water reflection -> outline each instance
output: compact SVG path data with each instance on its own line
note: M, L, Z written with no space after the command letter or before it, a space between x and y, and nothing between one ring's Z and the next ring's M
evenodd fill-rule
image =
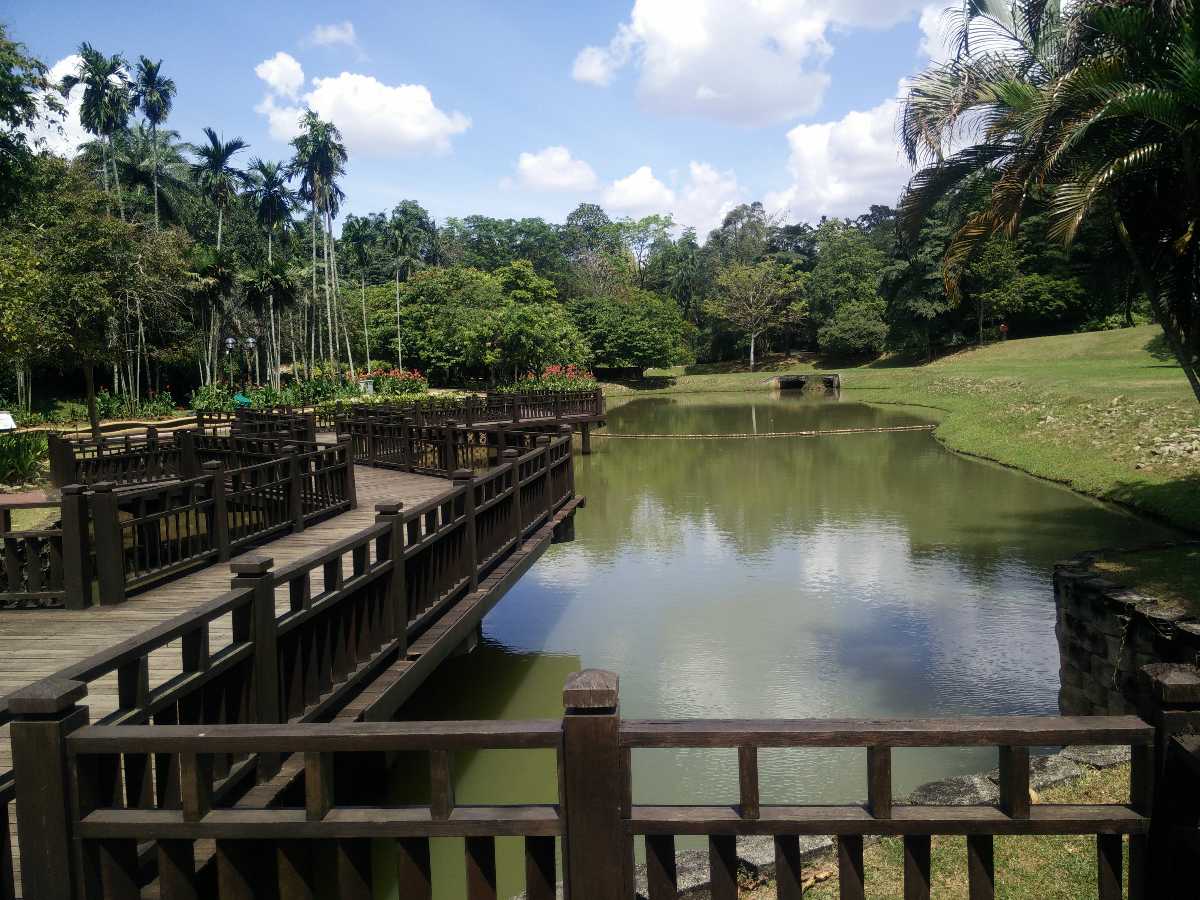
M783 439L596 439L594 456L577 458L577 487L589 500L577 519L575 543L553 547L485 621L486 646L440 671L407 715L440 718L558 716L564 676L581 665L613 669L621 676L622 712L627 717L849 717L1057 712L1058 665L1050 575L1054 561L1087 547L1150 541L1165 535L1156 527L1016 472L948 453L926 432ZM721 434L908 425L924 421L914 412L765 394L751 401L740 395L639 399L611 411L610 428L615 434ZM865 797L863 751L771 751L760 760L763 802L840 802ZM634 757L634 797L641 802L732 801L737 792L735 755L711 751L643 751ZM497 753L464 762L458 795L467 802L501 795L526 802L553 790L553 765L520 766ZM929 779L995 766L994 751L928 751L897 755L894 777L898 793Z

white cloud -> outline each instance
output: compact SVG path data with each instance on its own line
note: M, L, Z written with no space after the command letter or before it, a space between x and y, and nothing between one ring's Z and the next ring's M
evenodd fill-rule
M309 37L311 43L318 46L345 45L351 47L357 47L357 38L354 25L351 21L346 20L340 23L328 24L321 24L314 27Z
M919 49L921 54L931 60L939 62L947 60L950 56L949 45L950 20L948 16L949 10L945 3L928 4L922 9L919 20L919 27L922 34L922 38Z
M255 108L255 112L267 116L269 132L272 138L279 141L288 142L299 134L299 122L304 111L301 107L293 105L280 106L274 95L268 94Z
M623 213L634 215L670 210L675 201L675 192L655 177L650 166L642 166L626 177L615 181L605 190L603 200L605 207Z
M687 179L675 189L655 177L651 166L642 166L626 177L615 181L605 190L602 198L605 208L617 213L636 217L653 213L670 213L678 227L695 227L701 239L722 220L727 212L744 199L744 191L733 171L721 171L707 162L691 161L688 168Z
M632 63L639 71L638 93L646 106L666 113L700 115L742 124L759 125L811 114L818 109L830 80L822 65L833 51L827 35L834 29L848 27L888 27L909 18L927 4L928 0L712 0L635 0L628 22L620 24L608 45L584 47L575 58L572 74L576 80L601 86L609 84L619 70Z
M744 192L733 171L720 171L708 163L693 161L689 164L689 178L678 194L673 210L676 222L683 226L691 226L696 228L699 237L702 241L709 231L718 226L728 212L744 199Z
M305 82L305 77L300 63L286 52L279 51L272 57L259 63L255 68L255 74L266 83L273 92L279 95L296 99Z
M93 138L81 124L79 116L84 92L83 86L75 88L67 98L60 98L66 114L61 117L44 115L30 132L30 138L39 146L58 155L70 158L77 154L79 145ZM54 86L66 76L76 74L82 61L80 55L72 54L60 60L48 70L47 79Z
M437 107L428 88L423 85L388 85L369 75L346 72L329 78L313 77L309 92L301 94L304 84L303 70L295 59L282 51L255 67L255 73L268 85L268 93L254 110L267 118L270 135L277 140L291 140L299 131L298 121L306 107L338 126L351 153L380 157L413 152L447 152L450 148L450 139L470 127L470 119L458 111L447 113Z
M572 157L567 147L559 145L547 147L535 153L523 152L518 157L516 183L531 190L554 191L589 191L597 185L597 175L587 162Z
M372 156L386 156L411 152L447 152L450 148L450 138L470 128L470 118L459 112L444 112L435 105L428 87L418 84L387 85L372 76L344 72L333 78L313 78L313 90L303 97L308 106L323 118L334 122L344 135L348 148L355 152Z
M802 221L816 221L821 215L848 216L861 214L873 203L894 204L911 173L896 136L898 104L894 97L867 111L852 111L837 121L797 125L786 134L790 149L788 168L793 180L787 188L767 195L765 202L768 208Z

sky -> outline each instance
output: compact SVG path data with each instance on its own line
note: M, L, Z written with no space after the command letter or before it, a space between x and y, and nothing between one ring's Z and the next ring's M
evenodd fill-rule
M78 43L86 41L104 52L163 59L163 72L177 81L178 93L168 124L186 141L200 141L205 125L250 143L245 158L288 159L299 112L307 105L340 128L349 152L344 213L387 211L402 199L416 199L440 221L451 216L543 217L560 223L579 202L599 202L614 218L666 211L704 236L735 204L759 200L786 221L817 221L822 215L857 216L874 203L894 203L911 173L896 140L897 100L904 80L939 53L946 0L610 0L574 3L515 0L480 2L398 0L336 4L287 1L139 4L10 0L0 8L0 21L59 77L74 70ZM78 88L61 133L44 134L50 148L69 155L85 136L77 122Z

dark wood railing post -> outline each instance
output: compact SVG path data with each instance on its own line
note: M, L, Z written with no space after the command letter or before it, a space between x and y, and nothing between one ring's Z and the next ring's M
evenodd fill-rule
M114 489L115 485L110 482L101 482L93 485L91 504L97 577L100 603L106 605L121 603L126 599L124 560L124 546L117 499Z
M204 473L211 478L212 510L210 520L212 546L217 549L219 561L227 561L230 557L230 535L225 486L225 465L219 461L211 461L203 464Z
M565 879L569 900L624 900L634 895L632 839L626 834L622 817L627 782L619 739L620 725L618 676L610 671L587 669L569 676L563 691L562 801L564 806L564 830L562 844Z
M345 467L343 474L344 478L344 496L349 502L349 510L357 509L357 501L355 475L355 466L353 445L351 436L347 435L339 443L340 451L339 455L344 459Z
M470 590L474 591L478 586L479 562L477 548L475 505L475 475L470 469L456 469L451 476L455 487L463 489L465 524L465 537L464 552L470 583Z
M78 479L75 462L74 449L70 441L63 438L59 435L51 432L47 436L51 483L60 487L75 483Z
M547 434L541 434L537 438L535 443L540 450L542 459L540 466L540 477L543 483L542 495L543 499L541 512L548 513L552 511L554 502L551 489L552 481L550 469L551 460L550 451L551 437Z
M69 734L88 724L88 709L77 704L88 692L85 684L68 680L46 679L9 694L8 703L13 716L10 732L14 773L17 781L16 812L23 892L26 898L73 898L82 896L79 874L80 868L72 827L74 818L70 769L66 743Z
M376 504L376 522L389 522L390 528L384 547L388 559L392 561L393 567L389 580L387 598L385 606L385 625L389 624L388 633L398 641L399 658L404 658L407 651L408 615L407 593L405 576L403 503L398 502Z
M523 525L519 459L520 453L516 448L503 450L501 462L510 464L512 468L513 498L511 507L512 525L512 530L517 542L516 548L519 549L523 536Z
M1154 748L1134 747L1131 802L1140 812L1152 816L1147 838L1130 838L1130 897L1135 900L1186 895L1195 884L1194 856L1182 851L1181 840L1189 832L1194 840L1200 823L1200 764L1195 746L1181 744L1176 738L1180 733L1194 729L1200 713L1200 667L1182 664L1158 663L1141 668L1142 700L1141 717L1156 728Z
M412 448L412 430L414 422L414 417L406 416L401 418L400 427L400 462L407 470L411 471L413 467Z
M562 392L555 392L553 396L553 411L555 422L561 421L562 417Z
M62 488L61 513L63 549L63 572L66 609L84 609L91 605L92 595L91 545L89 535L89 520L86 488L82 485L67 485Z
M442 459L439 468L449 474L453 472L457 467L455 456L455 441L457 425L456 421L448 418L443 426L443 437L441 455Z
M254 720L258 724L277 724L282 723L275 604L275 580L272 557L254 554L246 554L232 561L229 567L234 576L231 582L232 589L249 588L253 591L252 607L254 696L256 714ZM280 763L279 754L259 754L256 777L260 783L268 780L278 772Z
M302 484L298 451L294 445L286 445L280 449L285 456L288 469L288 501L289 517L292 523L292 533L300 533L305 529L302 493Z
M196 431L186 431L176 432L175 439L178 443L180 452L179 475L181 479L187 479L198 477L201 471L196 449Z
M366 436L366 452L368 465L376 467L378 459L377 438L377 421L374 415L368 413L365 420Z
M574 428L565 424L559 427L561 435L567 439L567 458L565 464L567 471L567 496L572 498L575 494L575 478L572 447Z
M151 480L156 480L164 474L160 452L158 432L156 426L147 426L146 433L146 475Z

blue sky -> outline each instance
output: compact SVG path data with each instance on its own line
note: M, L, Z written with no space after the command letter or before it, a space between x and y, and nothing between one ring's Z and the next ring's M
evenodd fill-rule
M417 199L439 219L476 213L500 216L539 215L558 222L581 200L600 202L614 217L670 210L679 222L706 230L734 203L761 199L790 221L859 213L873 202L893 202L908 173L893 138L899 81L928 62L926 46L941 7L919 0L634 0L580 4L537 2L373 2L349 4L253 2L161 5L149 16L145 4L17 2L0 14L14 35L61 75L81 40L109 53L160 58L180 89L169 125L193 141L206 124L251 143L250 157L287 158L287 138L299 110L308 104L342 129L350 152L346 212L386 210L403 198ZM52 147L66 153L81 135L70 122L64 136L51 136Z

